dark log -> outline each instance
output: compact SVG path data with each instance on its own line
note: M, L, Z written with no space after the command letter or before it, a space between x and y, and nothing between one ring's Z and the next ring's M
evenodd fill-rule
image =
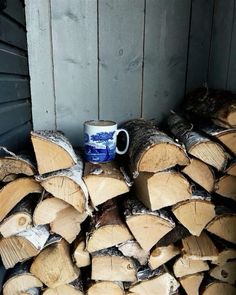
M140 171L152 172L156 172L170 168L176 165L187 165L189 161L188 157L183 147L175 142L175 141L166 134L157 129L157 128L153 122L142 119L131 120L124 123L122 127L126 129L129 133L130 139L130 144L128 152L129 157L131 165L131 169L135 177Z
M207 137L205 135L195 131L192 124L184 119L180 116L173 112L168 119L168 126L172 134L182 142L186 146L187 152L193 156L214 167L218 170L224 170L226 166L228 158L221 145L217 143L212 141Z
M202 120L202 118L212 118L218 126L232 127L236 127L236 99L235 94L228 91L222 90L217 90L205 88L199 88L188 94L184 106L186 114L189 118L198 122Z

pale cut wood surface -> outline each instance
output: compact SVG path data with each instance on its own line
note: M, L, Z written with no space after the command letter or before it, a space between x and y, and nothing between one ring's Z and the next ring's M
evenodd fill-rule
M233 286L229 284L223 282L219 282L215 281L217 282L210 283L203 292L202 295L235 295L236 291L236 288Z
M25 2L26 8L25 8L27 27L27 38L29 57L29 68L31 79L30 83L31 85L32 106L33 124L34 129L55 129L56 127L55 102L53 68L52 46L52 42L50 24L51 13L50 12L50 0L35 1L27 0Z
M209 269L209 267L207 263L201 260L192 260L186 257L179 257L181 258L177 259L173 266L173 270L176 277L183 277L187 275L198 273L204 271L208 271Z
M53 52L54 80L56 107L56 114L57 128L64 131L74 144L82 143L82 138L83 122L90 119L96 119L98 116L98 75L97 68L98 64L97 47L97 5L96 1L76 0L61 1L59 6L57 0L51 0L51 21Z
M144 12L144 0L139 1L133 0L128 1L106 0L100 0L98 5L99 31L99 118L102 119L112 118L112 119L120 122L132 118L141 116L141 99L142 77L143 49Z
M179 103L184 94L185 88L185 80L187 57L190 10L190 6L191 2L187 0L179 1L172 0L168 1L164 0L146 0L146 12L144 60L143 100L143 118L157 118L160 120L172 109Z
M187 294L188 295L199 295L199 288L204 277L204 275L200 273L195 274L191 275L179 279L179 281L182 286Z

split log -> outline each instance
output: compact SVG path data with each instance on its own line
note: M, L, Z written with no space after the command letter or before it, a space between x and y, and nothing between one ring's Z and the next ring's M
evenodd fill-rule
M140 245L145 251L149 251L162 237L172 230L175 226L174 222L166 211L162 210L156 211L152 211L143 206L141 202L134 198L127 198L124 203L125 210L124 213L126 220L126 222L131 232L137 241Z
M66 169L55 172L42 176L38 176L37 179L41 184L44 188L44 189L50 193L54 196L63 200L72 206L81 213L87 210L88 212L88 192L84 182L82 179L83 166L82 159L77 158L78 163L71 168Z
M151 269L155 269L159 267L167 262L177 255L180 254L180 250L172 244L169 245L164 247L160 247L156 246L155 247L151 252L148 264Z
M13 154L2 157L0 157L0 181L7 182L14 180L18 175L22 174L28 176L32 176L35 174L36 170L28 156L22 155L17 156Z
M173 213L180 222L182 224L187 228L192 235L199 236L208 223L215 217L215 206L211 203L211 199L209 195L202 191L195 191L194 194L190 200L182 202L173 207L172 210Z
M173 205L179 202L191 198L191 188L190 184L186 178L180 173L173 170L167 170L160 172L154 174L145 172L140 173L138 177L134 181L136 191L136 195L143 204L147 207L152 210L157 210L169 206Z
M211 261L212 264L220 265L220 266L225 264L226 263L231 260L236 259L236 249L230 248L226 248L221 251L216 259Z
M124 291L122 282L121 282L102 281L99 282L96 282L92 283L88 290L86 294L89 295L124 295Z
M65 136L61 132L51 131L31 131L31 138L36 158L38 170L40 174L43 174L63 169L69 168L73 166L77 163L77 157L71 145Z
M58 234L70 243L74 240L79 233L81 229L80 224L88 217L87 212L80 213L73 207L60 199L52 197L53 198L49 198L45 199L38 204L34 212L33 220L34 218L34 224L50 224L51 231Z
M224 265L220 265L215 267L209 272L210 276L218 280L234 285L236 281L236 260L232 261L230 261L225 263Z
M81 279L79 278L78 278L69 284L65 284L58 286L54 288L47 288L43 293L43 295L82 295L84 294L83 289L83 283Z
M213 260L217 259L218 255L218 251L216 247L208 235L203 231L199 237L195 236L189 236L182 240L183 250L184 255L190 259L195 260Z
M168 119L168 125L171 133L183 143L185 144L188 153L193 156L214 167L218 170L224 170L227 163L228 157L221 145L215 142L214 142L204 135L200 133L193 130L193 125L184 119L180 116L172 112Z
M8 271L6 277L5 282L3 285L3 295L18 295L23 293L32 288L39 288L43 287L43 285L41 281L36 277L32 274L31 274L29 270L30 266L30 262L26 262L21 264L18 264L15 268Z
M209 121L201 122L197 124L199 129L209 136L213 139L216 140L222 144L231 153L235 155L236 155L236 128L226 128L220 127L216 125L213 122Z
M85 238L81 235L77 238L77 239L74 244L73 259L75 261L76 265L78 268L85 267L91 264L90 254L89 253L86 248Z
M45 285L51 288L55 288L61 285L69 283L73 281L78 277L80 273L79 269L74 266L69 252L69 244L65 240L61 240L61 241L55 244L49 246L43 250L41 252L35 259L31 265L30 272L40 279Z
M176 224L176 226L169 232L158 241L155 246L158 247L165 247L170 245L171 244L178 242L184 238L188 236L190 236L190 232L183 226L180 224Z
M131 282L137 281L136 280L137 266L135 261L132 258L123 256L121 252L114 247L106 249L96 252L92 253L92 274L91 276L92 280L118 281Z
M86 163L85 168L83 180L87 186L92 203L95 207L100 204L101 204L110 199L128 192L129 190L129 186L126 182L124 177L120 170L119 166L114 162L98 164Z
M18 203L10 212L1 223L0 226L0 233L1 233L3 237L9 237L27 229L31 228L32 226L33 221L32 220L32 215L34 207L33 197L27 196Z
M0 189L0 200L1 204L0 211L0 222L4 219L9 212L27 195L31 193L38 193L42 192L42 188L39 183L38 183L32 178L28 178L24 177L26 178L20 178L8 183Z
M236 159L232 159L228 165L227 169L226 169L225 173L229 175L236 176Z
M177 278L181 277L185 277L185 276L201 272L207 271L209 270L209 266L208 265L205 261L199 260L193 260L186 257L181 257L177 259L173 266L173 270L175 275Z
M140 264L141 265L145 265L147 262L149 258L149 252L142 249L137 241L133 240L129 240L119 245L118 246L119 251L121 251L124 256L132 257L136 259Z
M129 157L131 165L131 169L135 177L140 171L141 172L156 172L160 171L179 165L183 166L189 164L189 159L184 148L178 144L171 138L166 134L158 129L153 122L142 119L136 119L125 122L122 127L126 129L129 133L130 139L130 144L128 152Z
M217 282L213 282L206 286L205 290L202 293L202 295L235 295L236 293L236 288L233 286L229 284L222 282L215 281Z
M212 192L214 188L215 182L215 176L212 168L200 160L196 158L191 158L190 160L190 164L182 169L182 172L207 191Z
M181 285L185 291L187 295L199 295L199 289L204 277L204 275L200 273L196 273L198 274L195 274L183 277L179 279L179 281Z
M121 219L116 201L116 200L112 199L105 202L102 206L98 212L96 212L91 221L90 225L90 229L87 235L87 243L86 247L89 252L94 252L102 249L111 247L123 242L124 242L133 238L126 225Z
M236 213L234 213L230 210L224 207L216 207L216 211L217 215L216 216L206 227L207 231L214 234L227 241L234 243L236 243L236 230L235 232L236 224Z
M151 294L157 294L168 295L174 293L179 288L179 284L175 278L170 274L162 269L157 269L153 271L152 271L148 269L145 269L138 272L138 274L139 282L135 284L129 288L129 291L133 293L142 295Z
M0 252L3 264L6 269L13 267L19 262L25 261L32 257L36 256L43 248L49 236L48 228L44 226L37 226L21 232L14 236L8 237L9 238L4 238L0 240Z
M203 118L212 118L215 123L220 126L229 127L236 127L236 100L235 95L228 91L222 90L217 90L205 88L199 88L188 94L185 103L184 108L185 106L185 112L191 119L195 119L195 121L199 121Z
M228 175L224 175L216 182L215 187L215 192L220 195L222 196L233 200L236 201L236 176Z

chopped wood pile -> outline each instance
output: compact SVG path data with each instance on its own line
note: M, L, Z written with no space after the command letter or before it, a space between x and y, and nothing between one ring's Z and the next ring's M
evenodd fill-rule
M0 157L0 253L3 264L7 270L3 286L3 295L72 295L76 294L99 295L125 295L185 294L224 295L236 294L236 213L235 209L236 193L236 99L228 92L224 92L199 89L189 95L186 100L183 113L171 113L166 123L160 127L152 120L137 119L126 122L123 126L130 134L130 145L127 155L113 162L100 164L84 163L82 155L74 149L62 133L54 131L36 131L31 133L31 137L36 163L27 155L16 155L4 149L5 154Z

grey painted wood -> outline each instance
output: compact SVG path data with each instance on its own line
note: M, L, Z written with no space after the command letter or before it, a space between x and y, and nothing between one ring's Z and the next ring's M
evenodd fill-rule
M2 134L20 125L22 125L28 121L31 120L31 112L30 105L29 101L22 101L17 103L15 102L11 103L3 104L0 105L0 134Z
M186 92L194 89L194 88L203 86L204 83L207 82L208 68L208 62L210 50L211 36L212 22L213 14L214 0L192 0L192 11L190 32L189 41L188 66L187 71Z
M56 120L55 111L54 88L53 72L52 49L50 22L50 5L49 0L42 0L38 1L26 0L25 2L26 6L25 11L26 11L27 27L27 37L29 56L29 63L31 90L32 103L33 123L34 129L55 129L56 127L55 118Z
M21 149L29 144L30 131L32 130L32 126L31 122L27 122L27 123L20 126L18 126L12 130L0 136L0 146L4 146L13 151L17 151Z
M24 28L13 22L10 19L3 15L0 15L0 40L5 42L11 45L13 45L24 50L28 49L27 48L26 39L26 34Z
M235 0L234 13L234 19L232 31L232 37L231 48L229 64L229 68L227 85L227 89L236 92L236 2Z
M7 50L2 48L3 47L0 43L0 73L14 74L23 75L28 75L28 67L27 58L24 56L17 54L13 51L10 49Z
M230 52L231 44L232 28L233 22L234 4L234 0L224 0L226 1L219 0L215 0L214 19L212 36L211 53L209 67L209 86L216 88L226 88L227 84L228 71Z
M6 102L19 100L20 99L29 98L30 96L30 90L29 79L25 78L26 79L14 77L9 76L11 77L1 76L0 74L0 90L1 88L0 95L0 103Z
M96 119L98 116L98 100L97 51L97 8L96 1L78 0L61 1L59 6L57 0L51 0L52 22L53 52L55 88L56 106L56 114L57 128L64 131L74 145L82 142L82 136L83 122L90 119Z
M99 115L101 119L111 119L120 122L132 118L141 116L141 100L142 78L143 48L144 12L144 0L139 1L133 0L128 1L124 0L100 0L99 3L99 89Z
M7 6L3 13L5 13L11 17L16 21L25 26L25 17L23 1L17 0L7 0Z
M147 0L146 7L145 43L144 72L143 101L143 117L148 118L156 118L160 120L172 109L180 102L183 97L185 89L186 64L187 59L190 7L191 1L187 0L178 1L172 0Z

